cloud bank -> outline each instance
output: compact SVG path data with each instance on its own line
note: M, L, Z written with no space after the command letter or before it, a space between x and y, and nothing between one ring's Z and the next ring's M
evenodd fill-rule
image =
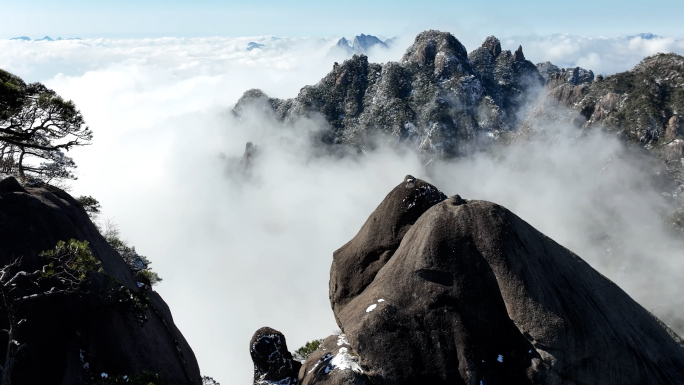
M65 97L75 101L95 134L94 145L73 151L80 172L72 193L92 195L101 201L105 217L119 224L124 238L152 260L154 269L165 279L157 288L172 309L176 323L195 350L202 372L224 383L248 383L252 375L247 343L254 331L265 324L286 333L291 351L312 339L326 337L336 329L328 299L328 281L332 252L351 238L387 193L409 173L429 180L449 195L457 193L467 199L487 199L503 205L592 264L647 307L663 314L684 307L677 295L677 282L684 272L681 244L662 229L660 215L668 207L660 191L643 182L651 172L616 140L597 133L582 137L568 127L556 127L555 140L537 140L502 152L438 164L430 175L425 174L417 155L408 150L384 148L363 157L336 158L313 156L307 138L322 127L319 121L304 121L287 128L255 112L238 121L228 111L246 89L260 88L273 97L294 97L302 86L315 83L333 67L326 54L337 39L264 37L236 38L97 40L46 42L0 41L0 67L32 81L42 81ZM605 38L559 35L550 37L502 39L504 49L514 49L521 43L529 60L549 60L564 68L579 65L603 74L627 70L645 56L661 49L684 53L684 45L675 39ZM248 178L230 173L229 161L242 155L246 141L253 141L261 149ZM370 51L370 61L398 60L414 36L403 36L390 51ZM485 39L464 37L462 41L471 51ZM249 41L265 46L247 51Z
M525 37L502 39L502 45L513 48L522 43L527 58L535 63L549 61L560 67L574 67L578 66L592 70L596 74L610 75L619 72L630 70L644 58L660 52L672 52L684 55L684 40L678 40L672 37L649 36L648 34L625 37L580 36L564 34L550 36L534 37Z

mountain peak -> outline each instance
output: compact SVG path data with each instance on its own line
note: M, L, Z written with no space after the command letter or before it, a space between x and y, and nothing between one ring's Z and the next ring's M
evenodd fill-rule
M514 61L519 62L525 61L526 60L524 54L523 55L523 50L521 45L520 44L518 48L514 53Z
M250 51L256 49L260 49L266 46L263 44L258 43L254 42L249 42L247 46L247 50Z
M432 30L420 32L415 39L413 45L409 47L402 58L401 62L406 62L422 64L427 64L435 61L438 54L455 57L467 60L467 52L464 46L451 33Z
M382 47L387 48L387 44L375 36L370 35L366 35L362 34L355 37L352 44L352 48L360 48L366 51L372 47L377 45Z
M502 52L501 45L499 39L492 35L486 38L482 45L482 47L487 48L488 51L495 57L496 57Z

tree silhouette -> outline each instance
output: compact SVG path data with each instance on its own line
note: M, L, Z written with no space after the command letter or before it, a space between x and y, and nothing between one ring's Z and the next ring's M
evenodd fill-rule
M76 166L72 159L64 154L75 146L88 145L92 139L92 132L85 124L83 116L72 101L66 101L52 90L39 83L26 84L22 79L4 70L0 70L0 172L15 175L24 180L35 181L47 183L76 178L72 171Z

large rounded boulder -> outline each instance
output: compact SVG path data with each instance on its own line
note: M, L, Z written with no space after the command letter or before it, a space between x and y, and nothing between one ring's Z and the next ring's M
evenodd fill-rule
M333 311L352 348L358 353L360 365L374 384L644 384L684 384L684 350L681 339L616 285L570 251L555 242L503 207L490 202L465 200L457 196L429 204L405 231L390 231L407 227L399 221L403 207L392 203L397 199L393 190L356 237L335 254L330 288L350 280L342 276L354 274L372 282L356 286L341 300L331 295ZM384 231L394 234L391 255L381 258L382 263L364 265L362 261L383 248L388 238L367 236ZM344 251L354 244L365 245L352 254ZM340 269L341 255L353 273ZM407 188L404 181L394 190ZM371 269L366 276L363 265ZM415 179L414 184L426 183Z

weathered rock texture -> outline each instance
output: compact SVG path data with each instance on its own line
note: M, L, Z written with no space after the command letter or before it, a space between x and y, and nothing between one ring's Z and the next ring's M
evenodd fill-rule
M679 337L614 284L570 251L559 245L501 206L486 201L466 201L457 196L435 202L438 192L419 196L414 205L424 211L408 223L402 215L406 207L399 204L417 185L430 186L419 180L408 178L390 193L371 216L357 236L335 253L330 283L331 303L336 317L352 348L360 357L359 363L373 384L647 384L684 384L684 345ZM389 242L393 245L390 257L376 259L377 250L386 249ZM386 235L374 243L373 233ZM353 289L343 296L338 295L347 286ZM375 264L362 263L363 259L378 260Z
M565 107L578 111L584 119L580 124L586 128L598 126L619 133L629 140L651 146L656 153L673 140L682 137L679 114L684 110L684 57L674 54L658 54L645 59L632 70L606 77L597 78L593 81L593 72L575 68L571 77L559 75L558 81L554 82L553 75L562 73L554 72L549 83L549 97L539 102L541 106L557 103Z
M168 307L157 293L148 290L143 294L149 298L149 307L133 315L126 303L119 303L116 293L125 287L129 292L140 293L134 277L124 261L109 245L99 233L79 203L60 189L24 188L11 177L0 181L0 264L5 265L14 259L21 258L26 267L38 266L40 252L54 248L58 241L73 239L88 241L93 254L102 264L104 274L93 274L92 280L79 296L51 297L30 303L21 309L26 321L20 327L20 341L28 345L20 354L13 372L13 384L82 384L93 375L130 375L146 371L159 373L168 384L201 384L200 373L193 351L174 324ZM4 306L0 310L0 323L4 329L7 322ZM0 345L0 356L4 362L6 345L4 341Z
M361 149L372 147L378 134L386 134L398 140L407 141L429 156L452 157L467 154L478 148L480 140L488 141L499 130L509 130L515 127L517 110L525 101L524 92L542 87L543 80L535 66L525 59L520 46L516 52L502 51L498 40L491 36L481 48L468 55L464 46L449 32L427 31L419 34L398 63L392 62L383 65L370 63L365 55L356 55L337 66L316 85L303 87L296 98L284 100L270 98L258 90L246 91L233 110L238 115L251 104L260 109L270 109L276 118L288 122L321 115L329 126L317 140L329 145L348 145Z
M684 109L684 58L676 54L659 54L646 58L632 70L605 77L582 67L561 68L547 61L534 65L526 59L521 46L513 52L502 49L500 40L493 36L487 37L481 46L469 53L457 39L447 32L426 31L419 34L400 60L380 65L369 63L365 55L356 55L340 64L335 63L331 72L315 85L305 86L296 97L286 100L270 98L260 90L248 90L233 108L238 117L252 107L288 124L310 118L325 126L312 137L312 147L319 153L338 153L352 149L363 153L381 145L401 143L420 152L426 165L433 159L459 157L529 139L533 134L553 135L557 127L576 127L580 129L602 129L633 145L640 146L650 156L642 157L650 163L659 163L652 172L654 179L668 179L666 188L654 186L676 206L667 221L678 232L684 236L684 124L681 116ZM351 47L345 39L340 44Z
M319 349L312 353L305 362L300 370L299 375L301 385L370 385L372 384L358 363L359 359L358 355L349 344L344 335L331 335L323 341Z
M292 355L288 350L285 337L282 333L274 329L267 327L263 327L255 332L250 342L250 352L254 365L254 385L270 384L289 385L293 385L298 383L298 375L301 364L293 359Z
M600 129L613 134L633 147L640 147L651 156L643 158L648 162L660 164L647 167L654 169L653 176L657 179L669 178L668 188L657 187L679 207L667 219L679 233L684 235L684 139L684 128L681 115L684 110L684 57L676 54L658 54L645 59L632 70L604 77L600 75L594 78L592 72L579 68L562 70L550 68L548 62L537 65L541 72L546 72L549 77L545 95L536 103L532 113L524 120L515 137L524 139L531 132L529 128L535 126L539 128L552 127L560 123L565 124L570 123L583 130Z
M335 314L349 302L363 291L374 279L376 274L392 256L406 233L420 216L432 206L447 198L444 194L432 185L408 175L403 183L390 192L378 208L368 219L354 238L335 252L331 269L330 296Z

